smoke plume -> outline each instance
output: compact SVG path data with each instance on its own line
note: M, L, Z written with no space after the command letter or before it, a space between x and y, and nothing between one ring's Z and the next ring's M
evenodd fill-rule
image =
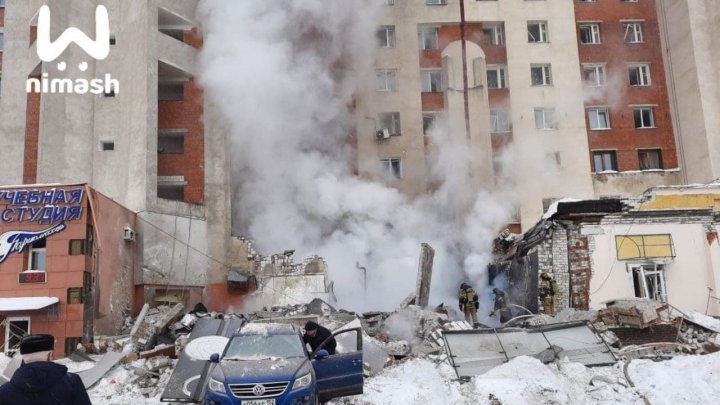
M258 251L266 253L295 249L300 256L317 253L326 259L341 307L357 310L394 308L415 288L421 242L427 242L436 249L431 304L456 305L459 282L470 281L480 292L487 283L486 266L491 259L491 244L500 227L509 221L515 196L509 191L492 191L475 188L468 172L474 160L463 143L465 134L457 136L439 124L431 136L436 152L431 163L431 175L439 182L435 192L412 200L392 188L353 174L354 153L347 140L357 126L351 105L353 97L374 86L373 67L374 36L383 1L292 0L276 1L240 1L204 0L200 6L204 43L201 61L201 80L207 97L230 135L233 186L234 232L254 238ZM363 274L356 267L356 262L367 269L367 291L363 291Z

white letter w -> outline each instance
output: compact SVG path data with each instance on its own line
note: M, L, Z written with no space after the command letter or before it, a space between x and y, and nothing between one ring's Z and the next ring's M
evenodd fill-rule
M95 42L76 27L70 27L61 34L55 42L50 42L50 10L47 5L43 5L39 11L38 22L37 53L40 59L45 62L49 62L54 60L68 47L71 42L74 42L87 53L92 57L99 60L105 59L109 53L109 21L107 9L101 5L97 5L95 13L96 35Z

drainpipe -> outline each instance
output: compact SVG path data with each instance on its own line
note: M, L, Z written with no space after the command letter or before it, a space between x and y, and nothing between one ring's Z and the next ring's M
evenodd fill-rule
M465 24L465 4L464 0L460 0L460 22L461 50L463 81L464 112L465 124L466 138L469 144L471 140L470 133L469 110L468 81L468 76L466 58L467 58L466 53Z

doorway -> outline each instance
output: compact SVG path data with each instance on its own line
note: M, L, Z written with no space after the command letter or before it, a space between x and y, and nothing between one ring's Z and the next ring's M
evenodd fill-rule
M6 354L12 353L18 350L20 341L26 335L30 334L30 329L31 321L29 317L10 317L5 320L5 330L4 345Z

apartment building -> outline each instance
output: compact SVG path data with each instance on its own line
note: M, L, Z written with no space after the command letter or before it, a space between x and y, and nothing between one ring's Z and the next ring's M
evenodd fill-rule
M663 47L671 109L676 137L679 145L678 152L684 183L708 183L720 177L720 114L720 69L717 63L717 56L720 52L720 9L717 2L712 0L686 1L657 0L660 31Z
M379 31L376 58L376 92L361 106L369 119L361 121L358 144L361 173L381 178L410 195L422 194L433 186L428 174L428 157L433 146L426 135L438 117L448 120L453 136L466 136L479 163L475 168L483 186L504 180L498 164L491 164L510 142L529 142L539 145L535 158L544 162L539 170L552 172L545 176L560 179L541 189L521 189L518 225L531 226L553 199L565 196L584 198L635 194L657 184L676 184L681 181L667 91L655 0L624 1L618 0L577 1L512 0L436 0L388 1ZM465 43L465 68L462 62L462 38Z
M203 43L196 22L197 0L29 0L3 1L0 10L2 41L2 95L0 99L0 140L0 185L65 184L85 184L137 214L136 234L139 256L139 271L134 273L136 307L158 295L192 305L202 299L207 307L219 310L240 299L227 290L227 258L230 240L230 203L225 136L201 119L206 108L202 92L196 81L199 49ZM104 59L97 59L73 43L51 62L42 62L37 51L40 10L43 5L49 6L50 38L54 41L69 27L76 27L91 38L96 38L96 6L106 6L109 21L109 55ZM111 85L96 93L60 92L61 86L53 87L52 79L89 80L112 77ZM29 84L27 79L48 80L49 89Z

